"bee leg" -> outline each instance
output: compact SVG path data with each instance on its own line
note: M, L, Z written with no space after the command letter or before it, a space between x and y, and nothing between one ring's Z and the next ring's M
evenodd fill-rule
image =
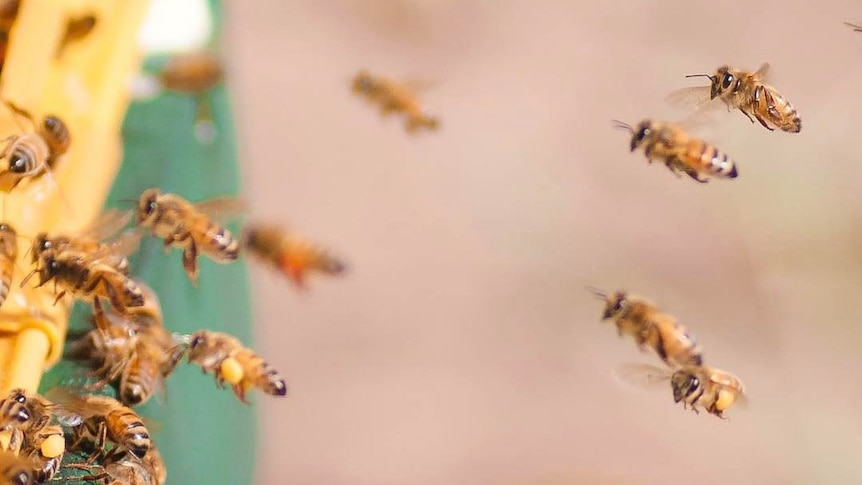
M770 127L765 121L759 114L755 113L755 118L759 121L761 125L770 131L774 131L774 128Z
M94 447L95 449L93 453L85 462L87 464L91 464L95 462L99 457L105 455L107 438L106 436L107 432L107 427L104 422L99 424L99 430L97 434L97 438Z
M198 256L195 242L192 240L187 248L183 251L183 266L192 283L196 285L198 272L197 260Z
M693 171L686 171L686 172L691 178L700 183L707 183L709 180L706 178L703 179L699 178L697 172Z
M55 305L65 296L66 292L65 290L58 294L53 303L53 305Z
M175 240L173 236L166 236L164 239L163 244L163 248L166 254L170 254L171 248L174 243Z
M246 398L245 393L245 388L242 384L242 381L232 386L235 394L240 401L245 404L251 404Z

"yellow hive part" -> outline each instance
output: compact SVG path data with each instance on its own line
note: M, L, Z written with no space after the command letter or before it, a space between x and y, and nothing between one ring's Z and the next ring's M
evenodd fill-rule
M65 451L65 437L61 434L55 434L47 437L42 443L40 449L42 455L47 458L54 458L64 453Z
M221 374L225 381L233 385L238 383L244 378L244 370L238 361L232 357L228 357L222 361L220 368Z
M121 154L120 126L129 101L129 81L138 71L142 57L137 45L137 35L148 6L149 0L23 0L18 17L10 33L9 46L0 81L0 96L31 112L38 120L47 114L58 115L68 126L73 143L53 176L23 182L7 196L1 194L0 215L25 238L19 239L19 253L12 291L0 310L0 394L16 386L35 393L43 371L61 358L71 302L69 297L54 305L53 283L35 290L30 288L38 278L32 278L24 289L20 288L21 270L29 272L32 266L24 257L32 237L41 232L75 232L88 226L100 212L119 166ZM56 56L69 17L94 13L98 23L89 36L66 46L61 57ZM31 124L0 106L0 138L32 129Z

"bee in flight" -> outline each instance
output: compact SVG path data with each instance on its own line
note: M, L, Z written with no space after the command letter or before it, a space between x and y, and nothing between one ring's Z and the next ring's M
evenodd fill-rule
M739 175L736 165L731 158L721 151L702 140L690 135L680 126L671 123L654 121L647 119L634 126L614 120L614 127L628 131L632 135L630 145L631 152L643 146L649 164L656 160L664 163L672 173L680 177L680 172L684 173L699 183L707 183L710 177L734 179Z
M352 82L352 91L356 94L364 97L370 102L376 104L380 107L381 114L385 116L395 112L405 114L405 128L411 134L422 128L437 130L440 124L439 119L426 113L421 106L417 96L408 86L383 77L374 76L363 70L356 75Z
M214 373L219 387L223 387L225 382L231 384L235 394L242 402L247 403L245 396L248 391L257 387L267 394L275 396L285 396L287 392L286 382L276 370L252 350L246 347L235 337L226 333L206 330L200 330L183 338L187 342L188 362L200 366L204 373Z
M608 294L596 289L592 289L594 295L605 302L605 309L602 317L603 321L613 319L620 336L631 335L641 351L650 346L668 366L691 365L701 365L703 361L701 348L688 333L685 327L680 324L671 316L662 312L654 303L640 296L632 295L620 290Z
M239 200L231 198L219 198L197 203L192 203L176 194L163 194L157 187L145 190L138 200L136 214L138 226L149 229L153 235L163 239L165 251L169 252L172 245L183 249L183 266L191 282L196 285L198 273L198 254L202 253L217 263L227 263L237 260L239 253L239 243L228 229L223 227L214 220L216 215L233 213L241 210Z
M689 407L697 414L702 409L725 420L724 412L734 404L743 405L747 400L743 382L736 376L726 371L703 365L685 365L670 370L651 365L628 363L614 370L623 383L641 386L648 385L665 385L669 381L675 403L683 402L684 409Z
M306 275L311 272L318 272L329 275L340 275L345 271L346 267L344 263L323 249L312 242L291 231L273 225L259 224L247 224L242 228L241 244L242 248L284 274L298 287L304 287Z
M737 109L747 116L752 123L756 120L765 128L772 131L776 128L789 133L798 133L801 129L801 120L797 111L790 102L773 87L764 81L769 67L769 63L764 63L754 72L722 65L712 74L694 74L685 77L705 77L711 80L710 86L683 88L670 94L669 100L675 104L693 96L698 98L698 104L705 102L707 92L709 101L719 97L729 110Z

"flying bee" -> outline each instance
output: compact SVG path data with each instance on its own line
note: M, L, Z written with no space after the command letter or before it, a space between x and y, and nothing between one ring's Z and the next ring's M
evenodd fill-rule
M605 309L602 317L603 321L613 319L620 336L629 335L633 337L639 349L643 351L647 347L651 347L668 366L685 365L701 365L703 361L701 348L688 333L685 327L680 324L671 316L661 312L655 304L643 297L632 295L620 290L609 294L594 289L593 294L605 302Z
M38 288L53 280L54 290L57 295L54 304L58 302L68 293L79 299L91 301L97 296L107 299L115 310L124 313L127 308L144 306L143 294L137 282L112 266L98 261L94 261L85 253L70 250L64 251L46 250L40 255L39 265L26 276L21 283L22 288L34 274L39 274Z
M738 176L736 164L724 153L702 140L689 135L683 128L675 124L655 121L647 119L642 121L636 127L614 120L615 127L625 130L632 134L630 149L633 153L638 147L643 147L649 163L655 160L663 162L671 172L679 177L681 171L702 184L708 182L709 176L732 179Z
M241 247L271 266L284 274L298 287L304 287L306 275L311 272L318 272L329 275L341 275L346 269L345 264L331 254L310 241L305 239L297 234L274 225L258 224L247 224L242 228Z
M34 483L32 469L33 465L30 460L25 457L16 456L13 452L4 451L0 453L0 485L30 485Z
M163 89L188 94L197 94L208 90L222 81L224 77L224 72L220 60L209 51L199 51L175 55L170 59L159 74L159 80Z
M214 221L211 215L239 210L239 201L231 198L222 198L196 203L192 203L175 194L163 194L158 188L152 188L145 191L139 198L136 211L137 223L140 227L151 229L152 234L163 239L165 251L169 252L172 245L183 249L183 266L192 283L196 285L198 273L198 253L204 254L217 263L227 263L237 260L239 251L239 244L230 231Z
M286 396L287 388L285 381L276 370L250 349L245 347L238 339L226 333L204 330L200 330L185 338L188 343L188 362L200 366L204 373L214 373L218 386L223 387L225 382L231 384L235 394L242 402L247 403L245 396L247 391L257 387L267 394L275 396Z
M627 384L648 385L664 385L669 381L673 392L674 402L678 403L682 401L685 408L690 407L695 413L699 413L699 409L704 409L709 413L726 420L723 413L735 403L743 405L747 400L743 383L738 377L726 371L702 365L684 365L671 370L645 364L624 364L614 371L623 383Z
M792 104L773 87L764 81L769 67L769 63L763 63L756 71L752 72L727 66L721 66L712 74L694 74L685 77L705 77L710 79L712 85L680 89L670 94L669 100L673 102L683 101L691 97L699 98L699 104L705 101L708 92L708 100L721 99L727 107L728 111L736 109L745 114L752 123L756 120L764 127L773 132L775 127L785 132L798 133L801 129L801 119Z
M162 485L166 484L167 471L166 466L154 443L145 457L141 460L124 450L112 450L102 461L100 465L80 464L68 464L67 467L84 470L94 473L93 470L101 470L100 473L78 477L81 481L100 483L107 485Z
M144 459L152 445L150 434L140 417L130 408L109 396L79 395L65 389L55 388L48 393L63 413L60 423L73 428L74 437L70 448L79 449L94 449L94 456L106 456L108 442L115 444L114 451L117 447L127 450L140 459Z
M413 133L422 128L437 130L440 124L439 119L426 113L420 105L418 97L408 86L383 77L374 76L363 70L354 77L352 83L352 91L356 94L365 97L369 102L379 105L382 115L386 116L392 113L402 113L405 117L405 126L408 133Z
M138 231L130 230L124 232L115 238L107 240L118 232L131 220L132 215L129 211L109 210L101 215L86 229L79 234L71 235L40 233L34 238L31 253L31 263L38 263L43 253L50 250L59 253L70 251L86 254L91 262L101 262L113 267L125 275L129 275L129 263L127 257L138 249L141 235Z

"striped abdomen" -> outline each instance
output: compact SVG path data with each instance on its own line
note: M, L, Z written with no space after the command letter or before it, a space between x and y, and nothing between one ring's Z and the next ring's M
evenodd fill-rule
M208 256L215 261L221 263L234 261L238 258L239 252L239 242L227 228L213 223L210 223L206 230L196 242L200 251Z
M650 346L654 348L659 357L668 365L702 365L703 361L701 348L687 332L686 328L678 323L670 315L659 314L652 319L646 332L646 339Z
M151 358L144 345L139 341L135 352L133 352L119 384L119 393L120 401L127 405L133 406L141 404L148 400L158 386L161 378L161 373L158 362Z
M264 392L270 395L283 396L287 394L287 388L285 380L281 377L277 370L252 351L249 349L245 348L235 354L234 357L241 365L245 371L245 376L243 380L248 382L259 388Z
M716 148L701 140L693 139L688 143L680 161L689 168L701 173L705 173L720 178L735 178L739 175L735 164L730 157Z
M110 439L116 443L126 448L133 454L139 458L143 458L146 454L150 447L152 442L148 431L140 417L130 409L122 405L105 416L105 423L107 427L107 433Z
M791 103L776 90L770 86L764 84L760 84L755 88L754 95L754 107L755 115L759 118L765 119L769 123L785 132L798 133L801 129L801 120L796 110Z
M0 306L5 302L11 287L11 282L15 265L15 260L17 256L17 243L16 232L7 224L0 224Z

